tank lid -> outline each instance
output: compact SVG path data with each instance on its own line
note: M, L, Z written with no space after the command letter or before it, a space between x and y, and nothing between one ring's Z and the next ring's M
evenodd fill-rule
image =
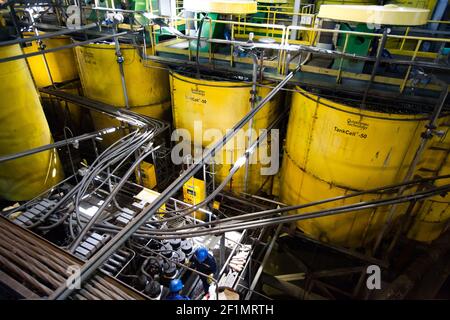
M201 1L197 0L184 0L184 9L189 11L200 12L207 12L225 14L251 14L257 12L257 2L254 0L203 0Z
M390 4L384 6L368 5L322 5L319 10L318 17L338 21L343 21L365 23L375 25L387 25L406 26L423 25L427 23L429 13L429 9L422 9L406 7L398 7L400 6Z

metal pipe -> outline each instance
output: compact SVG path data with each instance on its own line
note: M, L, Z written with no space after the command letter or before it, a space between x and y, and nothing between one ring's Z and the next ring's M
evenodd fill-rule
M381 59L385 46L387 40L388 28L384 27L383 33L381 41L378 47L375 63L374 67L373 67L371 75L363 96L361 107L361 108L365 108L366 106L366 102L369 91L373 81L375 78Z
M36 24L33 15L33 10L31 9L27 9L23 10L29 15L29 17L31 24L33 30L36 37L39 37L39 32L37 28L36 29ZM47 58L45 54L42 54L46 71L52 86L54 86L54 83L50 68L49 67ZM36 43L38 47L38 50L43 51L45 47L43 44L42 40L37 40Z
M315 54L335 57L339 57L370 62L377 62L377 57L361 56L355 54L345 53L338 51L314 47L309 45L270 44L265 44L257 42L251 43L252 48L270 49L277 50L282 50L295 52L302 51ZM450 70L450 67L443 64L430 63L425 61L415 60L384 59L380 57L378 62L381 63L407 65L444 70ZM249 47L248 42L244 41L217 39L203 37L199 39L206 42L237 46ZM184 35L184 34L178 32L171 35L173 35L186 40L198 40L198 37ZM361 33L348 31L342 33L361 35ZM321 31L331 31L328 29L321 29ZM151 56L145 56L146 60ZM186 61L182 62L186 64ZM167 29L169 31L173 30ZM393 36L392 38L397 38Z
M251 258L255 252L258 245L261 244L261 240L265 233L267 229L268 228L262 228L260 232L259 233L257 238L249 236L252 240L252 244L251 245L252 247L248 256L248 258L241 272L241 275L238 280L232 288L236 290L237 287L240 283L243 278L242 277L243 273L246 272L248 273L248 278L251 278L251 267L248 266L251 264ZM258 260L260 258L260 254L259 256L254 260ZM261 251L262 255L263 251Z
M80 96L57 90L54 90L45 88L41 88L40 92L63 99L64 100L85 108L111 116L130 125L138 127L143 128L151 124L148 120L156 121L167 129L169 125L163 121L154 119L135 113L131 111L113 107L113 106L84 97Z
M99 7L95 6L97 7L93 7L92 10L106 11L111 12L132 13L130 14L144 14L149 12L142 10L130 10L114 8L109 8Z
M10 5L9 7L12 21L14 28L16 32L17 36L22 37L24 37L23 36L20 30L19 26L19 22L17 18L16 12L14 6L15 5Z
M290 206L284 205L280 208L272 209L256 212L248 213L241 215L203 223L199 226L204 227L214 225L220 223L237 220L239 221L258 218L271 215L302 209L322 204L346 199L366 194L379 193L388 190L396 190L403 186L411 186L421 182L432 181L439 179L446 179L450 178L449 174L444 176L427 178L418 180L405 182L398 184L386 186L379 188L356 192L341 196L335 197L298 205ZM366 204L370 202L360 202L340 207L343 208L350 208L357 207L362 204ZM182 227L172 228L171 231L177 231L192 228L189 226L184 226ZM159 233L164 234L166 231L158 230L151 230L155 234ZM383 200L380 199L375 201L378 203ZM393 193L393 191L389 192L383 192L386 193Z
M37 280L27 272L17 267L16 265L0 255L0 263L5 267L3 268L8 269L19 276L22 279L32 285L41 292L45 294L46 295L50 295L53 291Z
M249 300L256 286L263 271L263 269L270 256L271 253L276 240L278 237L279 232L280 232L283 225L281 223L277 228L272 238L268 248L262 261L253 279L251 286L249 287L249 291L246 296L244 300Z
M80 270L80 280L84 281L101 265L144 223L153 216L166 201L196 173L201 169L203 165L209 161L217 151L221 149L227 142L237 134L238 130L242 129L247 122L268 102L281 90L296 73L301 68L299 66L284 78L260 103L243 118L217 142L212 148L207 150L199 161L188 169L159 195L151 205L146 208L139 214L112 239L93 256ZM61 286L52 294L50 298L59 300L67 298L71 294L74 289L65 286Z
M229 264L237 249L241 244L240 242L243 240L247 232L247 230L245 230L241 233L241 237L233 248L224 264L222 266L220 271L218 275L219 280L220 279Z
M31 155L48 150L72 144L75 144L79 142L91 139L95 137L100 136L111 133L117 130L118 127L112 127L104 129L91 133L85 134L75 137L49 144L35 148L27 150L13 154L2 156L0 156L0 163Z
M220 236L220 241L219 258L219 266L222 267L225 265L225 249L226 251L225 242L225 233Z
M298 26L299 22L299 16L301 5L302 0L294 0L294 13L292 19L292 25L294 26ZM296 40L297 36L297 32L295 29L290 35L290 39L292 40Z
M438 0L438 2L435 6L435 9L433 15L431 19L433 21L440 21L443 17L446 11L448 4L448 0ZM429 23L428 25L429 31L431 31L433 35L438 34L440 33L437 31L439 27L439 23L433 22L435 23ZM430 42L425 42L423 46L423 50L425 51L429 51L431 44Z
M376 208L381 206L385 206L412 201L417 201L450 191L450 183L441 187L437 187L427 191L387 199L383 199L367 202L362 202L330 209L315 211L307 213L298 213L290 215L274 217L262 220L231 224L197 231L179 232L155 230L149 231L147 235L154 238L163 240L176 238L193 237L209 234L213 232L219 233L242 230L252 228L260 228L265 226L276 225L283 223L298 222L296 221L318 218L346 213L354 211L359 211ZM296 206L292 206L272 210L268 210L262 213L280 213L295 210Z
M442 91L439 103L435 107L433 113L430 118L429 123L425 126L426 130L421 135L421 141L416 151L413 159L403 180L403 182L410 181L420 160L421 160L423 153L425 150L429 140L432 138L435 133L434 131L437 127L436 123L441 113L446 100L448 95L448 85L441 82L441 85L443 85L443 91ZM393 205L390 209L385 223L383 227L378 236L374 246L371 253L375 254L380 244L385 233L390 225L391 221L396 209L397 209L397 205ZM398 190L398 196L402 195L406 188L407 187L403 186ZM434 79L438 81L438 79Z
M119 41L117 37L114 38L115 46L115 52L117 59L118 66L121 79L122 92L124 97L125 107L126 111L130 109L128 92L126 83L123 62L124 64L124 58L121 49ZM136 171L137 173L137 181L142 184L141 167L139 163ZM112 29L113 30L113 34L116 34L117 25L115 24ZM138 151L136 151L134 157L135 155L135 159L138 159L140 155Z
M107 35L93 39L77 42L70 44L62 46L35 52L9 57L4 58L0 59L0 63L2 63L17 60L31 57L43 54L54 52L61 50L70 49L79 46L95 42L106 40L111 38L123 36L129 34L129 32L122 32L117 34L111 35Z
M227 175L216 189L203 200L203 201L185 209L166 211L165 214L174 213L178 213L185 212L181 215L173 216L168 218L164 218L155 223L161 224L161 223L177 219L190 213L198 209L205 205L214 199L219 193L230 181L235 173L241 168L243 164L242 160L245 162L253 153L258 145L267 138L269 131L279 123L286 115L286 113L281 113L269 126L245 151L243 155L238 158ZM204 223L201 225L205 225Z
M125 106L128 111L130 108L127 88L125 80L124 67L123 68L124 59L120 48L120 44L118 38L116 37L114 38L115 46L115 53L117 58L117 62L119 67L119 73L120 71L122 89L124 97ZM114 26L113 29L113 34L116 34L116 27L118 26Z
M147 149L131 166L125 174L120 182L115 185L114 189L110 192L109 196L105 199L103 203L98 209L81 231L75 240L70 246L70 251L73 253L81 242L83 238L98 219L102 216L103 212L115 196L115 195L126 182L129 177L135 170L135 169L143 159L151 153L155 151L158 147L153 148L151 143L146 149Z
M250 54L252 58L253 62L252 76L251 99L251 109L252 109L256 106L257 94L257 89L258 67L258 58L256 54L257 53L251 52ZM247 192L248 186L248 174L250 157L247 157L245 162L244 183L244 192ZM249 122L248 129L248 144L249 146L252 142L253 118L251 118Z

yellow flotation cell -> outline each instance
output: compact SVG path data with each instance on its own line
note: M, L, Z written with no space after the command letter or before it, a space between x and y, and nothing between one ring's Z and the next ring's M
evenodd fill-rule
M415 210L410 228L407 234L408 238L423 242L430 242L438 238L449 226L450 212L450 194L445 195L439 195L426 200L417 204ZM440 119L437 130L445 133L441 136L434 135L430 142L417 171L416 175L424 177L450 175L450 116L446 116ZM442 179L435 182L435 186L442 186L449 183L450 179Z
M147 116L169 121L171 117L170 97L168 76L168 72L159 64L142 60L136 47L126 44L121 44L120 49L124 60L123 65L125 82L130 110ZM76 54L79 67L79 72L84 95L89 98L121 108L126 108L126 101L122 85L121 76L114 43L106 44L90 44L76 47ZM96 130L119 125L119 122L96 112L91 112ZM105 140L108 145L119 137L119 134L105 136Z
M52 142L52 137L35 88L30 72L24 59L0 63L0 97L0 155L7 155L16 153L41 146ZM29 200L59 182L63 177L57 151L53 149L25 157L0 163L0 197L8 200L15 201ZM23 54L20 45L0 46L0 58L4 58Z
M230 129L250 111L251 84L240 82L199 79L186 76L174 72L171 76L172 105L175 128L180 129L187 129L193 139L198 139L204 148L216 141L218 137L211 138L204 134L202 137L195 137L195 125L201 125L203 134L209 129L217 130L223 135ZM220 183L228 174L232 166L245 152L246 146L235 139L228 143L216 157L217 163L223 163L215 167L215 179ZM252 127L259 134L260 130L268 127L275 119L279 113L279 95L265 105L254 117ZM261 175L261 164L257 156L259 149L254 154L254 163L249 165L248 180L248 192L253 193L257 192L264 183L271 176ZM236 172L226 189L239 193L245 190L244 182L245 170L244 165ZM257 94L261 97L265 97L271 90L267 87L260 87ZM247 124L243 130L249 129ZM243 136L238 134L239 138Z
M293 96L281 173L280 190L281 201L290 205L303 204L397 183L402 181L410 165L420 141L420 135L427 121L426 116L420 115L392 114L376 111L363 110L319 97L298 87ZM349 247L358 247L365 246L373 239L385 222L389 207L376 208L315 219L298 221L297 226L307 234L322 241ZM359 202L380 199L381 194L367 194L362 196L315 206L299 211L303 213ZM395 217L405 212L405 205L398 205Z
M49 53L28 57L27 60L33 77L37 87L46 87L52 85L52 79L55 84L77 79L78 77L78 72L74 53L72 48ZM45 49L51 49L67 45L73 43L69 37L59 36L60 37L47 38L42 40ZM40 51L38 43L34 41L28 44L28 46L23 49L24 53L31 53ZM24 37L34 36L34 33L26 33ZM40 34L45 34L41 32Z

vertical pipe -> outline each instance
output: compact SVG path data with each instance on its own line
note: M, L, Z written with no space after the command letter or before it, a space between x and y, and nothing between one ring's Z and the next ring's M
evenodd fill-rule
M220 268L224 267L225 257L225 233L221 235L220 242L220 251L219 262Z
M410 74L412 69L412 65L409 65L404 79L400 87L400 92L401 94L404 90L408 81L409 77ZM422 43L422 40L419 40L414 51L411 61L413 61L416 59L417 55L418 52Z
M39 32L37 28L36 27L32 11L32 9L28 9L24 11L27 12L29 16L33 31L36 37L39 37ZM50 68L49 67L47 58L45 53L43 53L42 56L44 63L46 71L50 80L52 86L54 86L54 83ZM38 50L42 51L45 50L45 46L43 44L43 40L36 40L37 46L38 46Z
M299 22L300 15L299 15L301 4L301 0L295 0L294 5L294 14L292 20L292 25L294 26L298 26ZM297 36L297 31L295 30L293 30L290 36L291 41L292 40L296 40Z
M388 28L384 28L382 38L380 43L378 47L375 64L373 68L369 82L365 90L361 106L361 108L365 108L366 104L367 97L372 83L376 75L380 62L385 45L387 40Z
M15 5L10 5L9 8L13 25L18 37L23 38L22 32L20 32L19 24L18 21L16 13L14 6Z
M338 75L336 79L336 83L340 83L341 81L342 69L344 58L345 57L341 57L340 60L339 64ZM342 53L345 53L348 45L349 35L350 34L346 34L345 36L345 40L343 49Z
M433 14L431 20L436 21L441 21L444 15L448 5L448 0L438 0L438 2L436 6ZM435 31L438 30L439 24L440 23L430 23L428 29Z
M417 149L412 162L402 182L407 182L411 180L415 171L417 165L421 159L422 155L426 148L428 142L432 137L437 126L436 123L442 110L448 95L448 85L442 82L443 88L439 101L436 105L432 114L429 122L426 126L426 130L422 133L421 137L422 137L420 145ZM398 205L394 204L391 207L384 225L378 236L372 251L373 255L375 254L383 238L384 234L390 225L391 220L394 213ZM401 196L406 189L406 185L399 188L397 196Z
M256 53L251 52L251 56L253 60L252 82L251 97L251 109L252 109L256 106L257 94L257 90L258 68L258 58L256 54ZM250 156L246 158L245 166L244 181L244 192L247 192L248 186L248 176L249 164ZM248 135L248 143L247 147L252 144L252 139L253 117L249 120Z
M272 238L268 248L262 262L261 263L253 279L253 281L245 298L245 300L249 300L257 284L262 273L263 269L269 258L276 240L278 237L279 232L280 232L283 225L279 224Z
M122 89L124 97L125 107L128 111L130 109L128 93L126 84L123 64L124 60L120 47L120 45L118 37L114 37L115 47L117 59L117 61L119 68L121 79ZM143 185L141 169L141 165L142 164L138 163L136 172L137 178L137 182ZM140 154L139 150L136 150L134 154L135 158L136 159L140 158ZM116 31L117 25L115 24L112 29L113 29L113 34L116 34ZM124 125L124 123L121 123L122 128Z
M432 16L431 20L436 21L441 21L446 11L448 3L448 0L438 0L438 3L436 4L434 12ZM430 23L428 27L428 29L432 30L433 31L437 31L439 27L439 23ZM429 51L431 46L431 42L425 42L423 45L423 51Z
M123 91L125 106L128 111L130 107L129 105L129 101L127 89L125 79L123 64L124 60L120 47L120 43L119 42L118 37L114 37L115 46L117 61L118 64L121 77L122 91ZM116 24L113 28L113 34L116 34L116 26L117 28Z

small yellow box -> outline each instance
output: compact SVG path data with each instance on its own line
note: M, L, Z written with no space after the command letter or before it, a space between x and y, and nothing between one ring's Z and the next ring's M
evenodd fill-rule
M206 196L206 188L205 181L192 177L183 185L183 196L184 202L188 203L193 205L198 204L205 200ZM200 211L193 212L193 217L201 220L205 220L206 214Z
M213 209L218 210L220 209L220 202L218 201L214 201L213 204Z
M153 164L143 161L138 168L137 166L135 171L136 177L136 181L140 184L138 172L140 166L140 171L142 180L142 185L147 188L152 189L157 185L155 168Z

